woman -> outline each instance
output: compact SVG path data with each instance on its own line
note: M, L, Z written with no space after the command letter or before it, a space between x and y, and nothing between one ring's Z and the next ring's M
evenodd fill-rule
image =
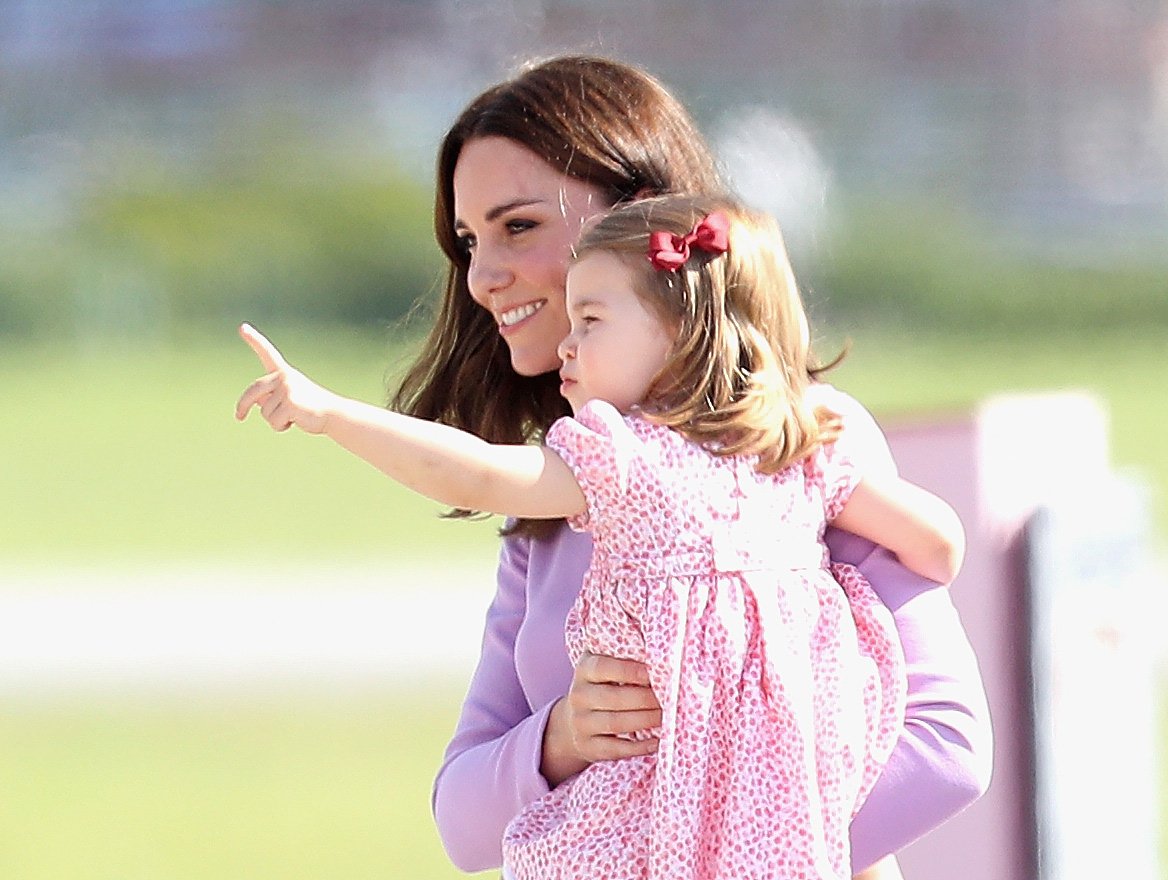
M642 70L604 59L564 56L531 67L473 100L447 134L438 153L435 234L450 263L445 295L427 345L392 401L393 408L474 432L493 443L532 441L569 408L559 393L557 346L567 332L563 280L573 244L587 219L621 201L664 192L718 193L726 189L712 156L689 115L672 95ZM656 744L620 736L657 725L660 711L638 663L588 655L573 669L567 659L562 628L592 554L589 539L559 523L512 523L501 551L497 593L488 613L480 661L434 789L433 807L440 834L452 862L467 872L500 866L502 829L522 807L595 761L647 753ZM851 825L852 859L857 873L904 846L974 801L988 785L990 751L988 716L975 661L946 589L909 574L886 552L849 535L829 536L833 559L858 565L894 615L910 678L905 728L881 779ZM823 385L820 401L843 415L852 441L868 450L865 468L894 468L885 442L868 414L851 398Z

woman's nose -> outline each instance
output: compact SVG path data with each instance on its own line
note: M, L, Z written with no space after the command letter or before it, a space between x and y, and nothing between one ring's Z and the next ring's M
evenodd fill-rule
M473 255L467 273L467 282L469 291L473 299L481 305L488 307L491 295L506 287L514 277L509 269L498 260L479 250Z

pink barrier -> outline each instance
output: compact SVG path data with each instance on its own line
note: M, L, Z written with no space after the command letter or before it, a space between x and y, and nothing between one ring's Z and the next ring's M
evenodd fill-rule
M953 586L953 597L974 645L986 686L995 735L993 781L987 794L967 811L906 850L900 859L906 880L1062 880L1088 872L1074 869L1084 860L1059 857L1074 852L1077 832L1090 833L1087 821L1048 797L1052 766L1072 764L1083 747L1048 724L1073 701L1048 699L1060 657L1044 657L1050 633L1030 623L1051 618L1049 602L1060 602L1061 583L1049 584L1036 608L1029 577L1035 568L1027 550L1027 526L1036 511L1073 499L1081 507L1083 487L1110 485L1107 419L1097 402L1084 394L996 397L970 413L921 421L884 424L903 475L943 496L957 509L966 526L969 550L963 572ZM1104 852L1126 851L1137 868L1110 873L1130 879L1155 880L1156 793L1118 804L1106 796L1093 808L1096 818L1134 809L1116 828L1139 828L1138 840L1102 840L1092 834L1094 847ZM1085 761L1107 754L1108 743L1099 742ZM1155 770L1147 767L1142 775L1157 779ZM1135 763L1155 756L1139 754Z

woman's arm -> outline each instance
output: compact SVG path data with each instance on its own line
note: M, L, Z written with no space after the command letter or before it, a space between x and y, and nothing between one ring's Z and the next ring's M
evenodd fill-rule
M947 587L912 574L889 551L851 533L829 527L826 538L832 560L856 565L892 613L905 658L908 681L905 726L881 775L850 827L853 871L858 872L899 851L963 810L985 793L990 781L993 753L991 722L978 664ZM846 430L840 442L865 475L895 476L896 468L882 432L868 411L853 398L827 385L815 386L816 402L842 414Z
M256 406L272 427L280 432L294 425L309 433L325 435L403 485L447 506L533 518L553 518L582 514L585 509L585 498L569 467L552 451L542 446L490 444L469 433L352 400L326 390L289 365L276 348L256 330L245 323L239 331L269 373L249 385L236 405L236 418L241 420Z
M986 791L991 777L993 744L988 708L977 662L947 588L909 573L890 552L847 532L829 529L827 539L833 560L856 565L892 613L904 653L908 682L905 726L880 777L851 824L852 866L857 872L912 843L973 803Z
M521 684L516 663L516 638L528 612L526 583L531 541L514 537L503 540L496 593L487 613L479 662L465 698L455 733L448 745L432 790L432 808L439 835L451 862L462 871L471 872L498 868L501 864L501 841L506 824L524 807L550 790L539 770L545 726L553 702L533 710Z
M651 689L634 683L648 678L644 667L632 661L585 656L574 671L569 663L564 638L564 618L577 595L591 556L591 540L564 527L548 539L505 538L500 558L497 592L487 617L480 660L463 705L459 723L434 786L433 806L439 832L451 860L464 871L497 868L501 862L501 836L505 826L521 809L594 760L652 751L656 742L633 743L613 735L660 724L660 711Z

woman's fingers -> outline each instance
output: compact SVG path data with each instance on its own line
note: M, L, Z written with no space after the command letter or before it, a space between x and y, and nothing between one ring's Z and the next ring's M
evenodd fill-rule
M642 740L633 740L614 737L595 738L593 744L592 755L589 760L592 764L598 761L618 759L652 754L656 752L659 746L659 741L656 737Z
M577 737L604 736L627 734L657 726L661 720L661 709L651 689L634 686L602 685L582 683L572 687L568 695L568 708L574 720Z
M566 701L567 720L575 750L581 759L591 762L651 753L657 749L657 738L629 739L630 735L658 727L661 722L661 708L650 686L646 665L635 661L598 655L584 654L577 665Z
M593 736L621 736L651 729L658 726L661 722L661 710L649 710L633 711L598 711L593 713L590 721L594 727Z
M582 710L570 706L568 714L573 743L579 757L588 762L640 755L650 754L657 749L657 737L630 739L631 735L648 731L660 725L661 713L659 709L631 711Z
M645 686L631 685L598 684L581 680L572 688L569 697L577 707L594 711L623 712L650 710L659 711L660 707L655 695L651 689Z
M576 677L590 682L625 685L636 685L649 688L650 682L647 667L642 663L632 660L586 653L581 656L576 668Z

